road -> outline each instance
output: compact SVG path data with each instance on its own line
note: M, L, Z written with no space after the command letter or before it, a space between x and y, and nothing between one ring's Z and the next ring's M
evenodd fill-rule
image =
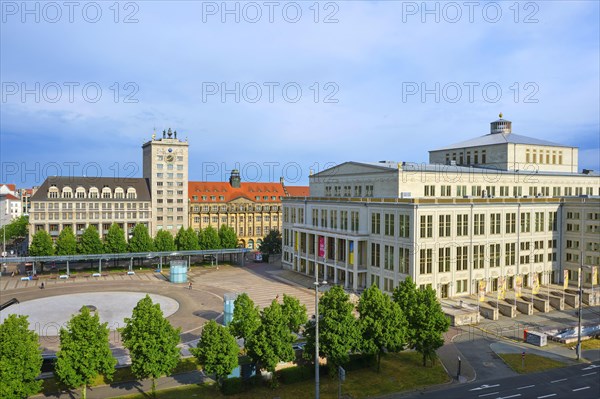
M487 381L483 384L477 381L454 388L424 392L417 394L402 396L402 398L417 398L428 397L433 398L490 399L556 399L564 398L593 399L600 399L600 361L589 364L580 364L568 367L550 370L549 371Z

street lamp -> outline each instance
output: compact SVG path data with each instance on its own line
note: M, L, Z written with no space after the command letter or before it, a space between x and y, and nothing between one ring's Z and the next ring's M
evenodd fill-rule
M327 281L318 282L318 275L317 273L316 281L314 282L315 288L315 398L319 399L320 395L320 390L319 359L319 314L318 305L319 297L318 299L319 287L322 286L327 285Z
M583 264L583 253L581 253L580 258L580 262L579 277L579 294L578 325L578 337L576 350L577 352L577 360L580 360L581 356L581 340L582 318L582 312L583 290L583 269L586 268L591 268L591 267Z

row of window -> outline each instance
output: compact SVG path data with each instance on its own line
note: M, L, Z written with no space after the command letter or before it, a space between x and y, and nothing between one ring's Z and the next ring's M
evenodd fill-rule
M457 153L452 153L452 161L454 161L460 165L468 165L475 164L473 165L482 164L486 164L487 158L486 150L481 150L481 158L479 158L479 150L473 150L473 158L471 158L471 151L466 151L466 163L463 153L458 153L458 159L457 157ZM446 164L450 164L450 153L446 153L445 158L446 156Z
M254 197L256 201L261 201L261 197L263 201L273 200L282 200L282 196L270 196L264 195L266 196L256 196ZM216 201L218 197L214 195L210 196L206 196L204 195L200 197L202 201L207 201L209 197L211 201ZM192 199L194 201L198 201L198 196L193 194ZM225 197L221 195L218 198L219 201L224 201Z
M512 186L512 192L510 186L506 186L488 185L489 186L475 185L470 186L464 185L443 185L439 186L433 185L425 185L423 195L426 197L452 197L452 187L454 187L456 197L472 196L475 197L522 197L524 193L522 186ZM560 186L553 187L547 186L537 187L533 186L529 186L526 195L533 197L540 196L544 196L549 197L552 190L552 197L569 196L593 195L593 187L564 187L564 192ZM438 186L441 189L437 191ZM600 196L600 188L598 193Z
M166 177L168 179L174 179L172 178L182 179L184 178L184 174L182 173L177 173L175 174L171 172L164 174L166 173L161 172L157 172L156 174L156 178L161 179Z
M264 217L259 215L254 218L251 216L247 216L247 221L251 223L253 220L257 222L268 222L272 221L277 222L279 221L279 215L273 215L272 217L268 215L264 216ZM213 217L206 216L202 216L202 223L208 223L210 219L214 223L218 222L219 218L218 216L211 216ZM239 224L244 223L245 219L244 216L240 216L236 219L238 219ZM196 224L200 222L200 216L194 216L193 220ZM220 217L221 222L226 223L228 218L225 215ZM235 224L236 218L231 216L230 223Z
M203 212L233 212L242 211L240 212L249 211L266 211L264 212L273 211L277 212L280 211L281 207L276 205L220 205L222 206L214 205L210 206L208 205L192 205L192 212L200 212L200 210Z
M116 187L113 191L109 186L104 186L101 191L96 187L90 187L88 191L83 186L79 186L74 190L68 186L63 187L61 191L55 185L51 185L46 196L49 198L63 198L67 199L74 198L83 199L87 198L94 199L100 198L107 199L137 199L137 194L135 188L129 187L125 190L121 187Z
M563 151L557 150L530 149L526 149L526 155L525 159L526 163L532 163L560 165L564 164L563 163Z
M100 219L114 220L135 219L139 218L146 219L150 217L150 212L101 212L95 211L97 212L58 212L38 213L32 213L33 220L37 221L52 220L71 220Z
M363 191L364 193L364 197L374 197L374 185L353 185L355 186L347 185L343 186L325 186L325 196L328 197L363 197Z
M184 165L182 164L175 164L177 165L170 163L166 164L166 170L174 170L175 168L179 171L183 171L184 169ZM163 170L165 165L165 164L161 163L157 163L156 165L156 169L159 170ZM184 158L182 157L177 157L180 158Z
M89 203L53 202L43 203L45 202L35 202L32 210L42 212L48 209L49 211L62 209L63 210L84 210L88 209L92 210L94 209L111 210L114 208L115 210L124 209L149 209L150 204L146 202L140 203L138 208L138 203L133 202L123 203L101 203L97 202L93 203Z

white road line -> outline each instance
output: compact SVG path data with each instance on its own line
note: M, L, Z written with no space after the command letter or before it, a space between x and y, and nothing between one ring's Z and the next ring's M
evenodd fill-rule
M596 374L598 372L594 372L590 373L584 374L581 376L587 376Z
M556 380L549 382L552 383L553 383L565 381L568 379L566 378L562 379Z
M490 393L479 395L479 397L483 397L491 395L497 394L500 392L494 392Z
M529 386L525 386L517 388L516 389L518 390L530 388L536 386L534 385L527 385Z
M515 397L518 397L522 395L520 394L516 394L514 395L503 397L496 398L499 399L507 399Z
M574 392L582 390L588 389L591 387L587 386L585 387L575 389L571 390Z
M558 395L555 393L551 394L550 394L542 396L537 397L537 399L542 399Z
M500 385L501 384L489 385L484 384L479 387L471 389L468 391L473 391L485 389L490 388L496 387Z

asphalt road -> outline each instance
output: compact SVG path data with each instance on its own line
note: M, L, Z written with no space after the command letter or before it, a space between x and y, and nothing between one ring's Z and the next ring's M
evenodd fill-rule
M408 396L402 398L420 398L424 397L435 398L488 399L555 399L566 398L589 399L600 399L600 361L590 364L580 364L568 367L556 369L544 372L486 381L484 385L479 381L459 386L455 388L424 392Z

